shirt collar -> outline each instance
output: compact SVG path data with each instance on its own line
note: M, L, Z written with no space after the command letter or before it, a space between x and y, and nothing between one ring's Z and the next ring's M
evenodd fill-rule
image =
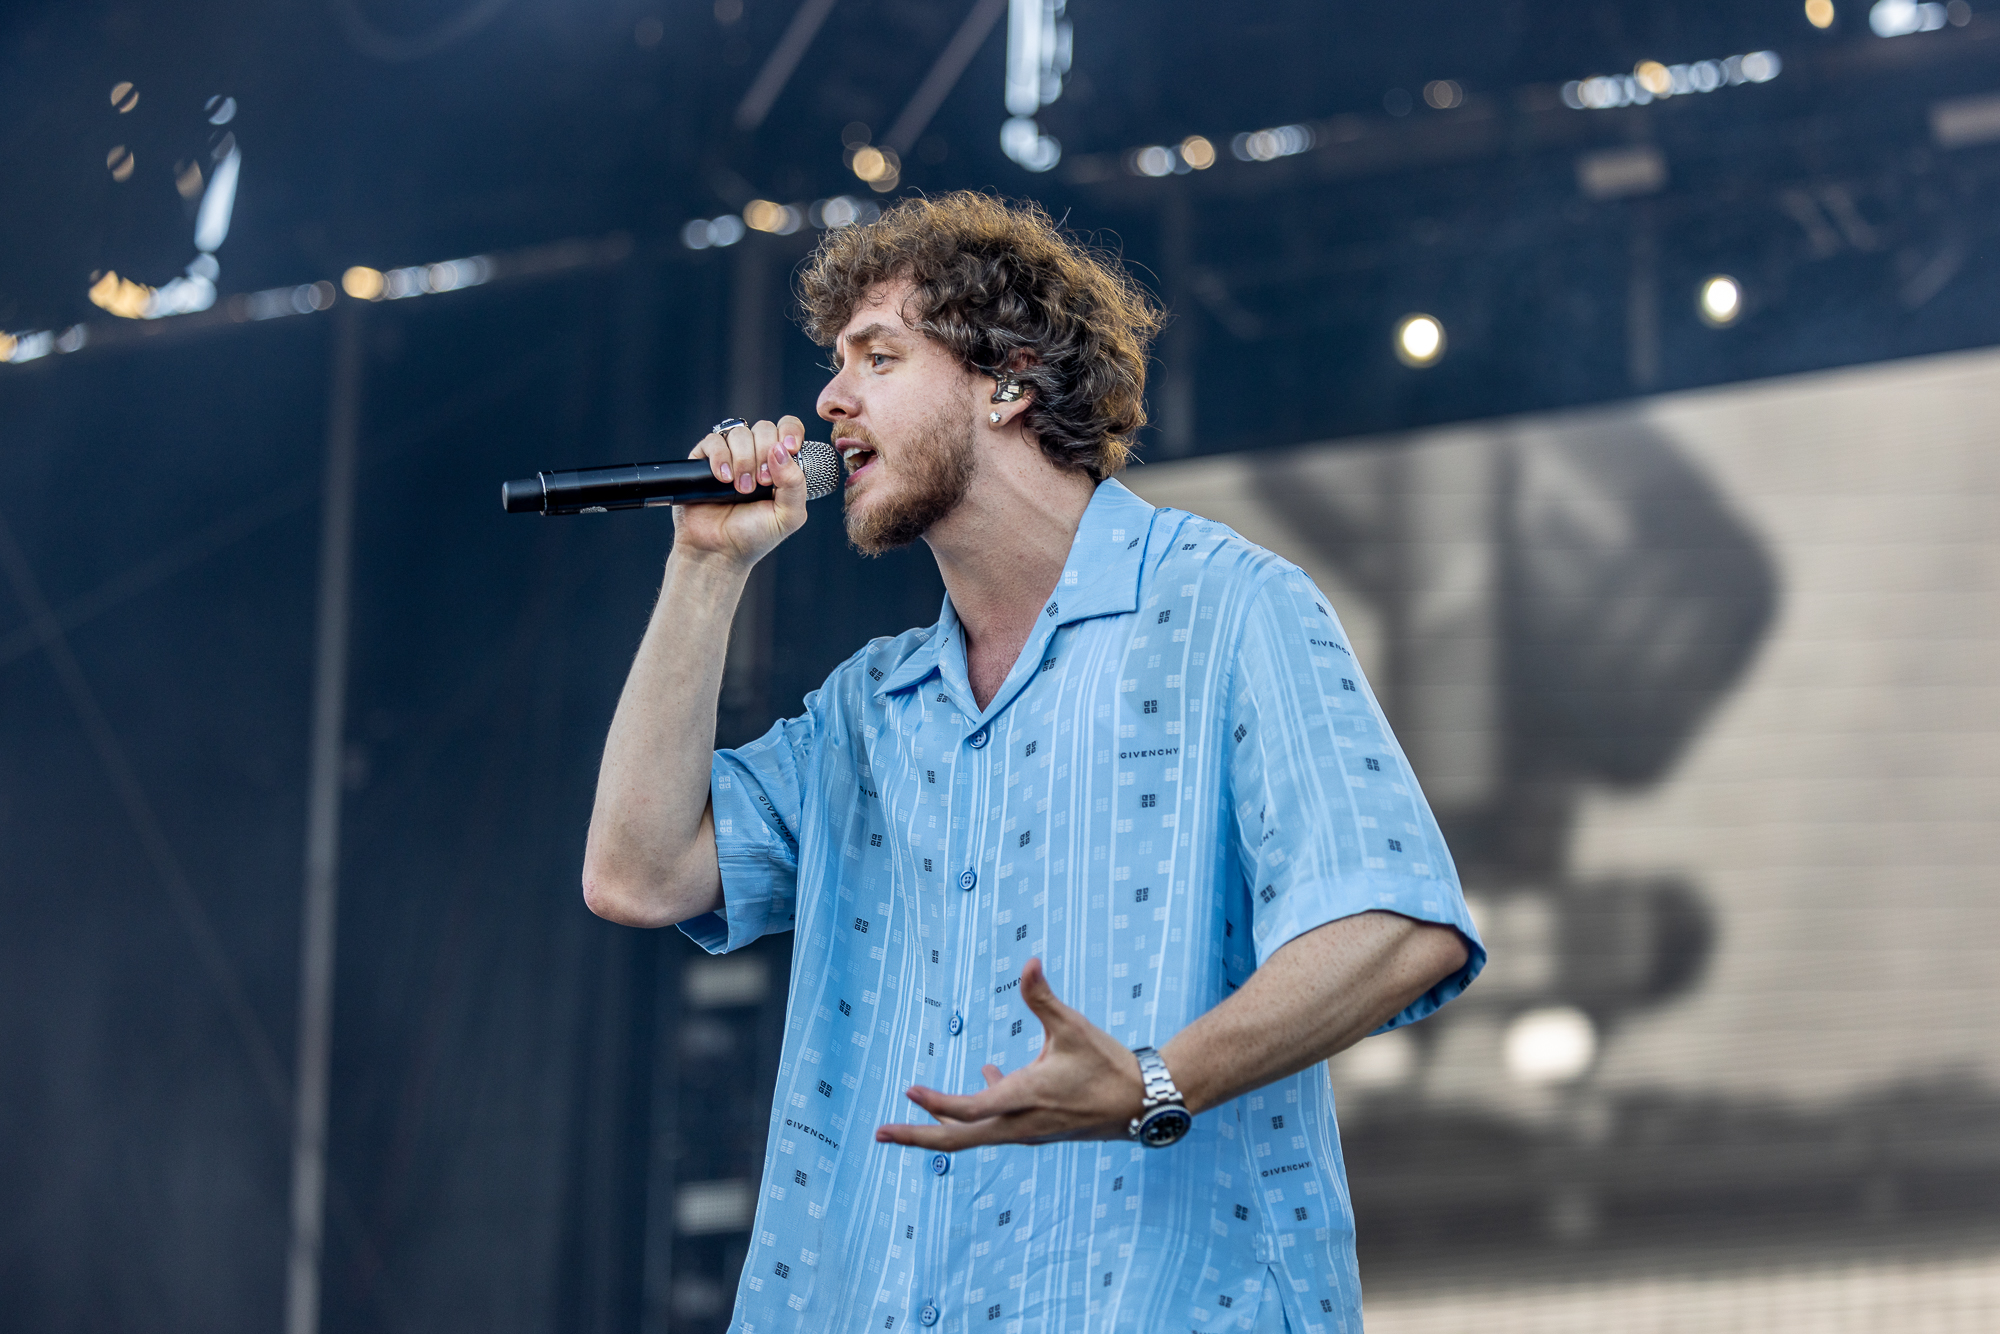
M1015 692L1018 677L1039 663L1041 647L1056 628L1092 617L1137 611L1146 540L1156 509L1113 478L1099 483L1082 518L1055 589L1010 676L989 706L989 713ZM874 693L880 696L915 685L944 668L945 653L953 651L959 677L964 674L963 634L948 593L931 635L878 684Z

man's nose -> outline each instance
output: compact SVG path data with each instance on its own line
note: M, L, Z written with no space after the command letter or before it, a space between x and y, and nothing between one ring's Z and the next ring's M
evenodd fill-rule
M840 391L840 383L837 377L821 391L816 404L817 415L823 420L834 421L852 417L854 412L853 406L847 395Z

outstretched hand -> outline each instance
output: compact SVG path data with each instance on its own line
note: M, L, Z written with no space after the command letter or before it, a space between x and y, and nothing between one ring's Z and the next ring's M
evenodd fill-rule
M988 1087L971 1095L950 1095L919 1086L907 1090L908 1099L938 1119L938 1125L891 1124L877 1127L876 1141L949 1151L987 1144L1125 1138L1130 1120L1141 1112L1145 1088L1133 1053L1055 996L1039 960L1031 958L1021 971L1020 995L1045 1028L1044 1046L1033 1062L1009 1075L990 1063L982 1068Z

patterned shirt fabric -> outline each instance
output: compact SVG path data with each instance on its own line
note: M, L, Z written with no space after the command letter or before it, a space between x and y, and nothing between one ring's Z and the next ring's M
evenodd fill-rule
M725 907L682 928L713 953L783 929L796 931L789 1010L756 1218L731 1329L742 1334L841 1330L1078 1334L1083 1331L1360 1331L1352 1220L1326 1068L1319 1065L1200 1114L1181 1143L1158 1151L1125 1142L983 1147L950 1156L873 1141L878 1124L928 1120L903 1094L914 1083L957 1094L983 1088L982 1063L1014 1071L1039 1054L1043 1029L1016 993L1025 960L1040 957L1056 994L1125 1044L1159 1046L1224 999L1287 941L1335 919L1378 908L1457 928L1471 945L1471 961L1388 1024L1413 1023L1461 992L1485 961L1438 827L1325 599L1300 570L1212 521L1147 504L1114 480L1096 488L1056 590L1009 676L983 710L969 687L964 636L948 597L936 625L869 643L757 743L715 755L711 791Z

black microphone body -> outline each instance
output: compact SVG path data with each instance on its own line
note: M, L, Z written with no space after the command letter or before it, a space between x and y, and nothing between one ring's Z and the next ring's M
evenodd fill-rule
M691 503L747 503L771 498L772 487L758 487L745 494L714 477L708 460L699 458L663 462L628 464L539 473L535 477L503 482L503 507L507 512L564 515ZM837 452L826 442L804 441L796 458L806 475L809 499L819 499L840 489L841 472Z

